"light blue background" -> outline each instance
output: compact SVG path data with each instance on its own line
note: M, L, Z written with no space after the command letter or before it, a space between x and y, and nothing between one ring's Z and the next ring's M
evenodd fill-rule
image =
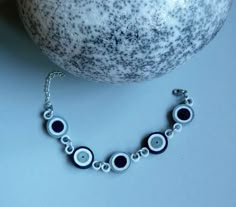
M171 207L176 206L185 207L236 207L236 126L235 122L236 92L236 4L234 4L226 24L214 40L201 52L185 64L173 72L158 79L143 83L116 85L94 83L75 78L68 74L66 78L53 82L52 98L57 112L66 118L70 124L70 134L76 144L85 144L92 148L99 159L104 159L108 153L116 150L127 151L134 151L143 136L149 133L167 127L167 111L176 104L176 99L171 94L172 89L178 87L188 89L195 100L196 119L171 141L167 151L159 156L153 156L134 165L124 174L104 174L89 170L83 171L75 168L67 162L60 144L48 137L42 129L42 120L40 116L44 97L43 90L44 79L48 72L57 68L44 57L28 37L18 19L13 5L9 3L0 5L0 142L0 207L47 207L84 206L88 207L101 206L108 207L133 206L137 207L152 206Z

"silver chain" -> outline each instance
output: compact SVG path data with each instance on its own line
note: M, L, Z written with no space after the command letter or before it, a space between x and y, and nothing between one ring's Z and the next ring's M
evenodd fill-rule
M50 88L52 80L56 77L63 77L65 76L63 72L58 71L54 71L50 73L49 73L47 77L46 78L44 88L45 97L45 101L44 106L45 110L50 109L52 110L53 106L52 108L52 104L50 100Z

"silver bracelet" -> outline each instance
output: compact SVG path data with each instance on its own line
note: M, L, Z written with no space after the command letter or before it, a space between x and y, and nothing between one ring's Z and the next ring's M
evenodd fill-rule
M71 139L68 134L68 122L63 118L54 114L53 106L50 100L50 87L52 79L57 76L62 77L65 75L61 72L50 72L46 79L44 91L45 93L45 100L43 117L46 122L46 128L48 133L52 138L59 139L64 146L64 151L70 158L73 164L80 169L84 169L91 168L97 171L101 171L107 173L111 171L116 172L122 172L128 169L133 161L135 163L140 161L141 159L146 158L151 154L158 154L162 153L167 149L168 145L168 140L172 138L177 132L181 132L183 125L189 123L193 120L194 116L194 112L192 107L193 103L193 99L189 96L187 90L177 89L173 89L173 94L181 98L180 103L172 109L172 114L173 122L172 127L167 129L163 132L155 132L148 135L144 140L142 145L138 151L131 153L119 152L113 153L107 161L97 161L92 150L85 146L74 147Z

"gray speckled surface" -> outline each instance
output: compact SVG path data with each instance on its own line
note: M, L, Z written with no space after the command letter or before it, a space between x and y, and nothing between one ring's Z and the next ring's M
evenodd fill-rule
M222 26L227 16L232 0L138 0L134 1L128 0L69 0L65 1L59 0L18 0L18 5L21 17L27 30L34 41L51 60L62 68L73 74L92 80L115 83L118 82L133 82L146 80L154 78L171 71L205 46L215 36Z

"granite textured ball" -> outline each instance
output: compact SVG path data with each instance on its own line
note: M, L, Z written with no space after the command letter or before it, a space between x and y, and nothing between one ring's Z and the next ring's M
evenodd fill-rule
M226 18L233 0L115 0L18 0L18 6L20 15L27 30L33 40L50 59L59 66L74 75L97 81L114 83L121 82L133 82L146 80L155 78L172 70L185 61L195 53L199 51L213 39L222 26Z

